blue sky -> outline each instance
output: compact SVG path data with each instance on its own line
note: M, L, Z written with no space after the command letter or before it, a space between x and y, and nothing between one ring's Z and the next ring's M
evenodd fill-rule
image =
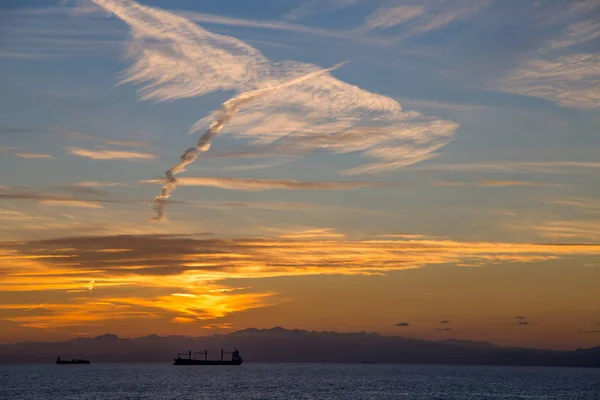
M600 239L600 112L600 1L434 0L308 0L140 1L86 1L29 1L4 4L0 24L0 181L0 211L10 223L0 226L0 234L7 242L84 235L209 233L218 238L308 238L334 240L364 240L384 237L500 243L598 243ZM241 94L282 84L312 73L317 76L244 104L196 161L178 176L180 185L170 196L164 223L152 223L151 201L158 195L165 173L215 119L222 103Z
M187 174L297 180L357 180L399 183L404 188L395 190L386 188L306 193L233 193L195 187L181 190L179 200L194 198L291 201L297 198L368 209L370 200L394 213L393 204L407 204L417 210L437 204L446 208L452 203L466 205L459 220L486 218L476 210L511 211L510 206L525 208L531 203L573 197L596 197L593 175L599 167L551 167L552 172L518 171L510 163L595 162L598 148L598 107L597 2L511 2L477 1L374 2L325 0L308 2L264 1L249 6L247 2L229 1L201 4L184 1L143 3L151 6L166 7L197 22L212 32L241 39L273 61L292 60L327 67L346 60L350 62L332 74L338 79L399 101L405 110L416 110L426 116L458 124L453 136L433 160L357 177L340 176L340 172L361 164L358 154L333 154L321 151L286 157L210 158L199 160ZM5 14L2 53L3 92L2 100L3 146L10 148L2 156L3 168L16 170L3 182L11 186L54 186L86 181L131 182L158 177L195 138L185 134L193 123L218 107L232 92L217 93L165 102L136 101L138 85L116 85L130 62L124 55L130 38L127 24L91 9L87 2L45 2L20 3ZM96 160L69 154L67 148L111 148L104 141L148 142L133 151L155 155L155 161L143 158L130 160ZM224 135L217 138L212 150L217 154L249 150L247 141ZM559 186L508 186L483 189L476 182L486 179L564 185ZM504 165L500 171L479 171L476 165L455 171L435 165L491 163ZM27 159L9 155L11 151L47 154L54 158ZM440 188L431 182L460 182L474 186ZM152 188L116 189L151 197ZM547 66L549 73L544 78L540 72L532 73L537 62ZM566 180L582 183L566 187ZM426 229L440 229L428 224L420 224ZM354 229L367 225L361 220ZM507 200L494 205L498 197Z

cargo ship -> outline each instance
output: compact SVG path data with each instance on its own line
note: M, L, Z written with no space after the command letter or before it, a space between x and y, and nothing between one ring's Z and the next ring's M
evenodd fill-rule
M90 364L90 361L88 360L75 359L67 360L61 360L59 355L58 357L57 355L56 364Z
M208 353L206 349L204 352L196 352L193 354L203 354L205 359L193 359L191 350L187 353L179 353L177 358L174 359L174 365L241 365L243 361L242 357L240 355L238 350L236 349L232 352L228 352L221 349L221 360L208 360ZM231 360L225 360L224 357L225 354L231 354ZM180 356L188 356L183 358Z

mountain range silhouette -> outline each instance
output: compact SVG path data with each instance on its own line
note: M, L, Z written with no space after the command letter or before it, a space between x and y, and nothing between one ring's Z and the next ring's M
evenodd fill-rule
M363 362L432 364L483 365L553 366L600 367L600 346L588 349L578 349L574 351L559 351L540 349L499 347L491 343L453 339L433 341L382 335L368 332L342 333L331 331L312 331L276 327L268 329L250 328L227 334L194 337L184 336L158 336L154 334L137 338L120 338L112 333L92 338L78 338L61 342L27 342L0 345L0 363L29 363L54 362L57 354L68 358L73 357L89 359L95 362L170 362L177 353L208 350L209 355L218 356L221 348L226 349L238 348L247 362L293 362L348 363Z

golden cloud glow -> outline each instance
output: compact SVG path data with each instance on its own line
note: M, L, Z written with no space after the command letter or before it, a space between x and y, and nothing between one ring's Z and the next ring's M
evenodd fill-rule
M106 320L128 319L134 316L145 318L166 318L174 323L191 323L222 318L230 314L281 303L282 299L276 292L227 286L227 279L261 278L312 275L331 275L381 274L391 271L430 265L453 264L472 266L504 262L530 262L578 255L591 256L600 254L600 245L462 242L406 234L387 240L343 240L345 236L330 229L314 229L271 239L210 240L168 235L84 237L25 242L8 242L0 244L0 292L60 292L68 294L64 301L29 304L2 304L0 310L9 310L13 313L7 319L27 327L50 328L96 324Z

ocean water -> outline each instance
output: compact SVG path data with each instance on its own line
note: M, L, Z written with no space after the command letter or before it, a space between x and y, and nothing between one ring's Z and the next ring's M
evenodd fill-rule
M0 365L0 399L52 400L155 399L311 399L436 399L443 400L466 399L537 399L600 400L600 369L565 368L450 366L334 364L257 364L247 363L241 366L187 366L183 367L166 364L14 365Z

